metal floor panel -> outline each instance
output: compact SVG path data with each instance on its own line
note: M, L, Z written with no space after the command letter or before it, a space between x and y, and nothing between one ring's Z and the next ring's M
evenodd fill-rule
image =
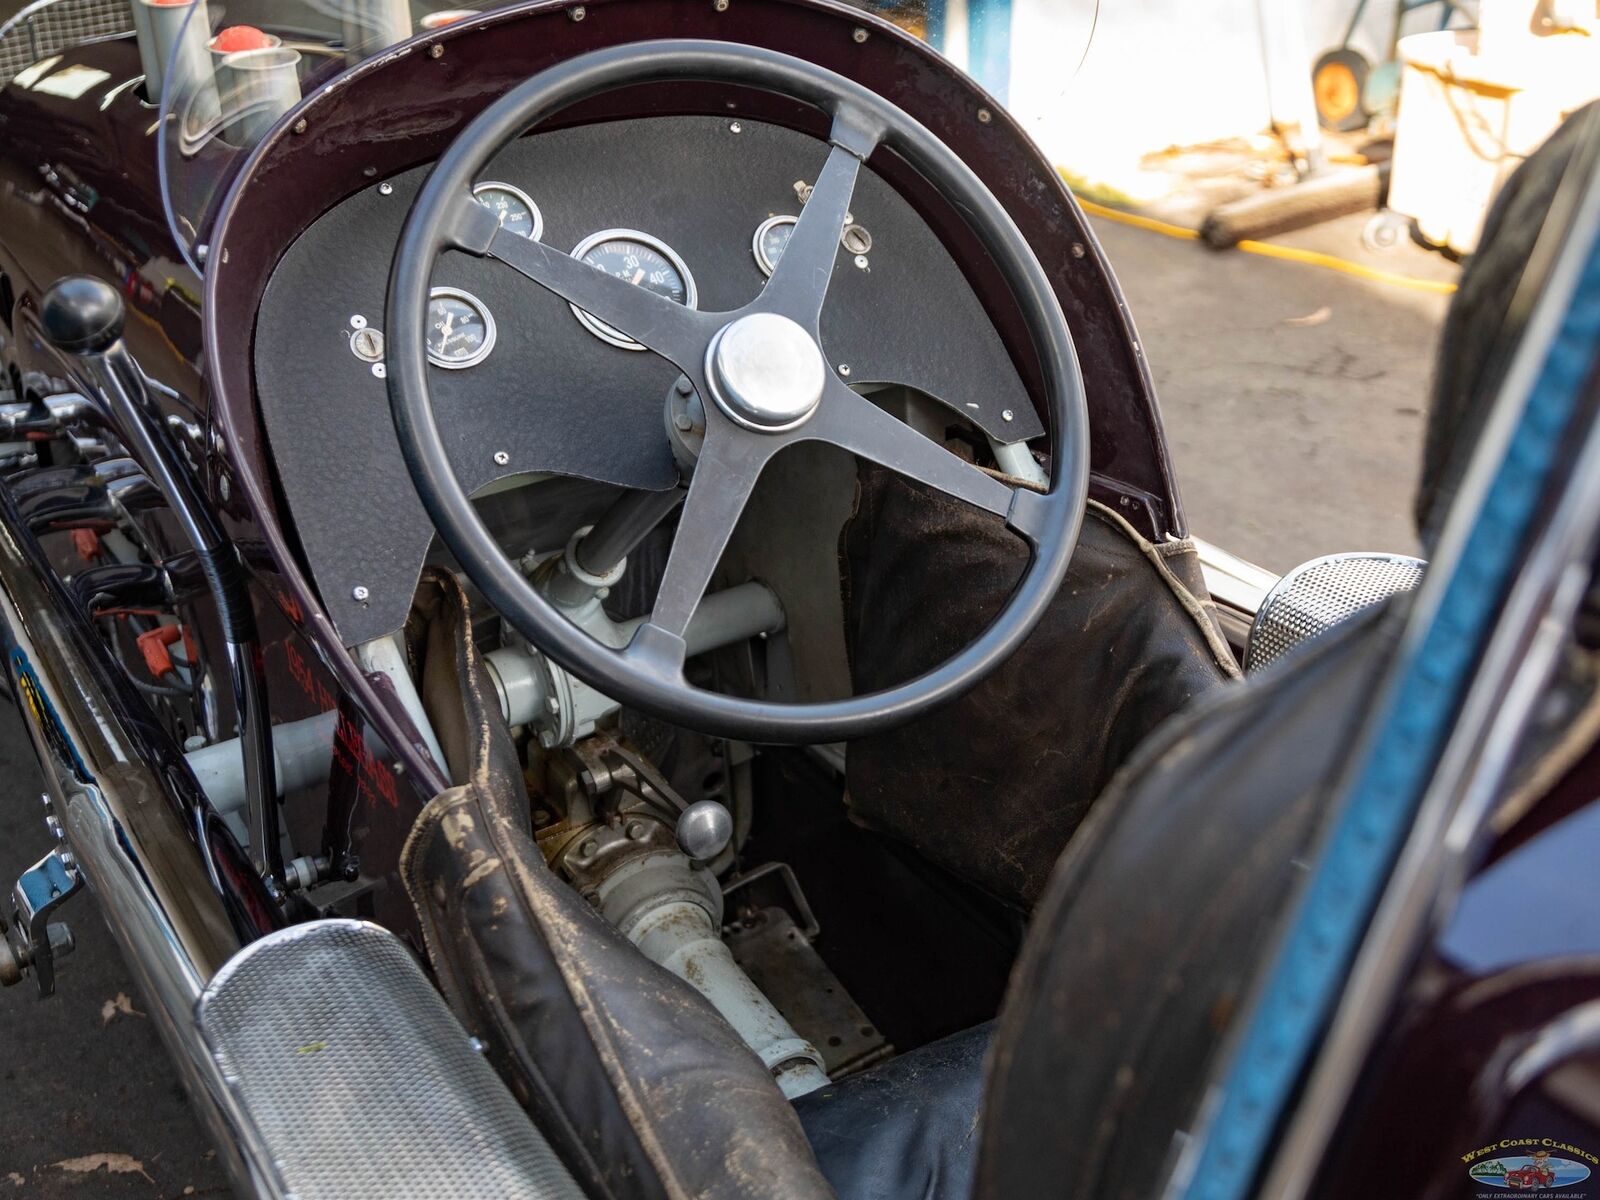
M219 971L197 1003L197 1021L235 1101L273 1162L285 1196L298 1200L439 1200L450 1197L582 1198L577 1185L398 939L375 925L350 920L327 920L291 927L249 945Z

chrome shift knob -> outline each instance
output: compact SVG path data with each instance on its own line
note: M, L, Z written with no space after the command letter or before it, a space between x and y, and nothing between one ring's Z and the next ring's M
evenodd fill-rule
M676 836L679 847L691 860L703 862L714 858L727 847L733 837L733 819L727 808L715 800L702 800L691 805L680 815L676 827Z

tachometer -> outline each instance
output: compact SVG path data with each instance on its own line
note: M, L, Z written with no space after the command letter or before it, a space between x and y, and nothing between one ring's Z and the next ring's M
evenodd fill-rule
M501 226L510 232L537 241L543 233L543 216L537 204L521 189L499 181L486 181L476 185L473 190L475 197L497 217Z
M572 250L572 257L689 308L697 307L697 290L692 275L683 259L662 241L633 229L612 229L595 233L584 239ZM643 346L575 306L571 308L582 324L601 340L623 349L644 350Z
M768 219L757 228L752 241L752 250L757 263L764 274L771 277L784 252L797 224L798 218L790 215L778 215Z
M435 288L430 295L426 329L428 358L433 364L446 369L464 369L477 365L486 359L494 348L497 335L495 321L488 308L470 293L455 288Z

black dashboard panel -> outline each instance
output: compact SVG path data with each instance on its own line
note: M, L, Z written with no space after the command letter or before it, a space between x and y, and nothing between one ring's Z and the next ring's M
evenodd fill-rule
M352 351L351 335L361 323L382 329L391 256L426 168L372 186L322 216L278 264L261 307L254 346L258 394L274 460L314 579L347 645L385 635L403 623L433 532L400 456L383 377ZM678 479L664 431L664 401L678 371L654 355L607 346L578 322L567 304L498 263L449 253L438 264L434 284L464 289L489 307L498 326L495 350L475 368L429 372L435 410L461 482L471 492L508 475L542 471L635 488L663 489ZM543 210L545 243L567 250L598 229L631 228L663 240L680 254L694 275L703 311L733 310L754 298L765 282L750 245L757 227L771 215L799 213L796 182L814 181L828 147L801 133L760 123L709 117L661 117L586 126L530 136L510 145L483 175L527 192ZM863 171L852 213L873 239L865 268L841 248L822 324L823 351L855 383L907 384L938 399L1003 441L1024 440L1043 432L1020 377L959 267L907 203L870 171Z

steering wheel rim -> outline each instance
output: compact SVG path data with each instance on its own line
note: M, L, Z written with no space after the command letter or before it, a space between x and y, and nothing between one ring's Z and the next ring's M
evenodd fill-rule
M440 535L486 598L530 643L600 692L661 718L713 735L767 743L809 743L846 740L895 727L966 692L1013 653L1038 623L1063 580L1081 529L1088 489L1088 416L1082 379L1069 328L1044 270L998 200L944 143L899 107L834 72L765 48L707 41L664 40L601 49L549 68L510 91L471 122L436 164L407 218L391 273L387 311L389 399L399 441L413 482ZM456 477L436 422L427 381L425 319L435 259L448 249L495 258L678 365L702 398L708 426L655 610L623 651L603 646L564 617L501 550ZM1002 611L965 649L926 673L890 689L834 701L791 704L730 696L693 687L684 677L684 632L762 469L782 448L801 440L827 440L1001 516L1032 551L1029 565ZM756 301L732 313L702 313L678 306L537 242L504 231L470 191L480 172L508 143L571 104L627 86L683 80L750 86L811 104L833 117L829 155L777 268ZM820 357L818 326L843 222L861 166L879 145L891 147L965 214L1011 288L1040 357L1054 453L1048 491L1011 487L965 462L847 389ZM789 351L806 353L779 318L807 333L825 369L816 401L794 424L794 412L758 431L724 399L731 376L717 349L724 334L748 318L761 318L761 332L787 335Z

